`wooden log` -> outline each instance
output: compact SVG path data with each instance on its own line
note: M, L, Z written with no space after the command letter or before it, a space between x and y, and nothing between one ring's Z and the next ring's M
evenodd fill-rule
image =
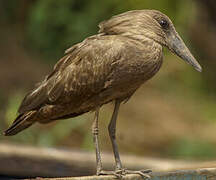
M84 176L91 175L95 174L95 156L94 152L74 151L65 150L61 149L45 148L32 147L20 145L0 144L0 175L19 177L49 177ZM133 156L128 156L122 155L122 160L125 168L138 170L139 169L151 169L155 172L166 172L170 171L183 169L185 170L189 169L193 169L197 172L195 169L208 168L212 168L216 167L216 161L208 162L194 162L182 161L163 159L158 159L148 158ZM113 155L108 153L103 153L102 157L104 169L108 170L112 170L114 162Z
M188 170L187 170L168 172L160 172L152 173L150 174L151 178L149 179L154 180L215 180L216 178L216 170L215 168L211 168L207 169L208 168L204 169ZM84 177L74 177L54 178L43 178L29 179L25 179L28 180L112 180L117 178L114 176L86 176ZM133 175L132 174L124 176L120 179L125 180L142 180L147 179L139 175Z

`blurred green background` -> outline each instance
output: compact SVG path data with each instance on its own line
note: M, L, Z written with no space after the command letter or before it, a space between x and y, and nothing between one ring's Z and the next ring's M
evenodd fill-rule
M26 93L33 88L34 84L43 79L45 75L49 73L58 59L62 57L65 49L89 36L97 33L98 29L97 25L101 21L124 11L136 9L157 9L168 15L173 21L178 31L191 51L203 67L203 73L198 73L191 67L165 49L164 63L160 71L155 77L140 88L127 104L123 105L120 111L117 127L117 134L120 152L124 153L149 156L188 159L216 159L216 71L215 51L216 33L216 0L165 0L161 1L143 0L60 0L15 0L5 1L1 0L0 5L0 107L0 128L1 132L9 126L16 117L19 104ZM64 147L94 151L91 134L91 126L93 114L90 113L73 119L57 121L47 125L35 125L13 137L4 137L0 134L0 142L12 142L20 144L29 144L39 146ZM103 107L100 116L100 138L103 151L111 151L111 144L105 142L109 142L107 127L112 111L112 104Z

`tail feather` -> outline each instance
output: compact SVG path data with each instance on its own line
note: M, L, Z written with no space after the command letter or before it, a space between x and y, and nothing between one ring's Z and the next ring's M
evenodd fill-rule
M21 114L16 118L12 124L4 133L5 136L11 136L16 134L32 125L32 124L36 122L34 118L36 113L36 111L29 111L29 112L22 114Z

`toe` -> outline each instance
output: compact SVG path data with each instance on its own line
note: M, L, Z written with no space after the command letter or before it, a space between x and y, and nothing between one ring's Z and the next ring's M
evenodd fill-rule
M145 170L140 170L141 172L146 173L152 173L152 170L150 169L143 169Z
M122 173L121 175L120 171L102 171L104 170L100 171L97 175L100 175L98 176L103 175L113 175L117 177L115 178L121 179L122 177Z
M153 172L150 170L145 170L137 171L129 170L125 170L125 174L137 174L145 178L150 179L151 179L151 176L148 174L147 173Z

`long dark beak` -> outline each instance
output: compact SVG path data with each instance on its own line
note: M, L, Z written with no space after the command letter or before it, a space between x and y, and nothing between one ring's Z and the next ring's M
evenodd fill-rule
M200 72L202 71L202 67L200 65L193 56L189 50L186 46L181 38L178 34L177 32L173 32L172 34L171 32L168 38L168 48L177 55L189 64L193 66L196 70Z

